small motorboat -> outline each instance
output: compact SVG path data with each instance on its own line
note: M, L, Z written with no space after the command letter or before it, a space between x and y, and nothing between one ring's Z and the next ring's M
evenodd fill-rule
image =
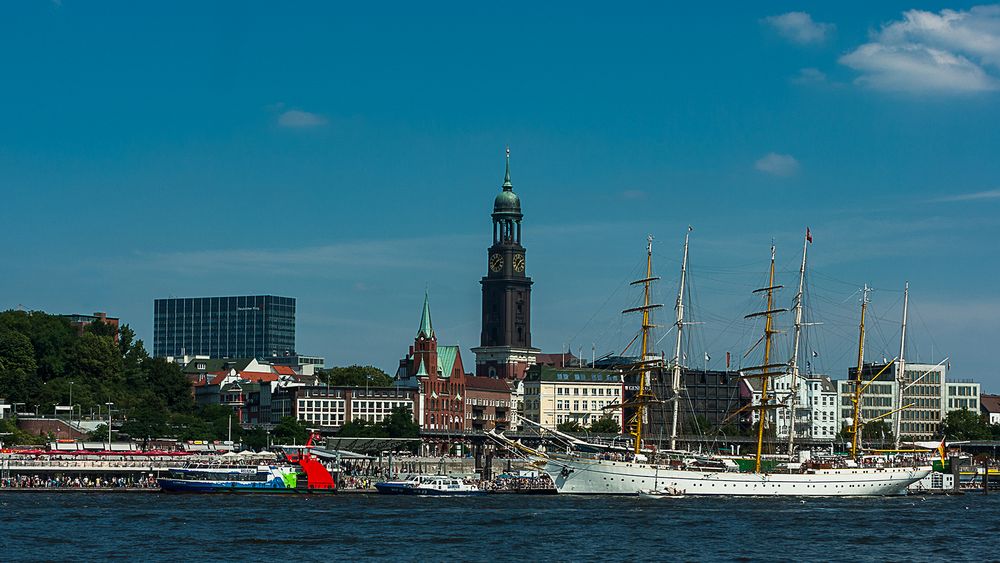
M411 476L401 480L376 483L376 488L380 494L400 494L434 496L476 496L486 494L486 491L475 485L465 483L462 479L440 475L425 475L421 476Z

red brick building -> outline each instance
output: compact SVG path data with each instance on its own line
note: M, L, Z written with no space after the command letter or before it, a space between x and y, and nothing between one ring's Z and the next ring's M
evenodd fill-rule
M440 346L432 326L428 298L426 294L419 328L413 344L405 358L400 361L397 377L401 384L418 388L418 403L414 412L418 423L425 430L464 431L466 417L464 404L466 389L466 377L460 351L458 346Z

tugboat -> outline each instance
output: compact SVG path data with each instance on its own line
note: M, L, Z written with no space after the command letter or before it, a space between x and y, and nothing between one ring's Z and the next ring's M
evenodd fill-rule
M158 479L159 486L163 492L192 493L333 493L337 490L332 476L310 451L317 434L312 434L300 454L286 454L287 463L280 465L240 465L230 466L208 465L192 465L188 467L170 470L167 477Z

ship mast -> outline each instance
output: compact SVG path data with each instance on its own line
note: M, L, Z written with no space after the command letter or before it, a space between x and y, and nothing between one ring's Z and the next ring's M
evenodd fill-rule
M795 315L793 345L793 354L790 362L791 386L789 413L788 456L792 456L794 444L796 409L798 399L799 369L798 364L803 311L804 281L807 253L810 236L808 230L804 238L798 289L794 305Z
M865 319L867 305L869 301L869 296L870 288L865 284L862 293L862 303L859 329L858 362L856 376L852 398L853 414L852 439L852 459L858 459L859 439L861 434L860 421L861 410L862 374L864 363Z
M682 332L684 321L684 307L683 296L685 290L689 237L693 229L690 225L685 236L680 282L676 305L676 341L673 362L672 381L671 385L673 405L672 410L672 421L670 443L670 449L675 451L678 432L678 419L680 399L679 397L681 384L681 361Z
M651 397L648 393L649 366L653 362L649 355L650 329L655 327L651 323L650 310L662 306L658 304L650 304L650 291L651 283L659 278L652 276L652 235L647 235L647 254L646 275L644 279L634 281L631 285L643 284L644 288L643 306L624 310L623 313L642 311L641 351L639 389L634 401L636 407L634 440L634 452L637 456L641 452L642 436L642 429L646 403L650 402Z
M777 368L787 368L787 364L770 364L771 359L772 337L779 332L774 329L773 318L774 314L786 311L786 309L774 309L774 291L783 287L775 284L775 248L772 244L768 287L757 289L752 293L759 293L766 292L767 300L766 310L746 315L746 319L764 316L766 318L763 338L754 345L754 347L764 341L764 351L763 364L759 366L744 368L743 372L760 370L761 374L740 374L746 378L761 378L761 393L760 404L755 408L760 411L758 426L755 465L755 472L760 473L763 447L764 427L766 423L766 411L774 406L769 404L769 379L774 375L771 370Z
M904 295L901 334L900 350L896 376L897 386L897 393L896 412L894 418L894 449L899 450L901 442L900 436L903 405L902 406L905 377L905 361L904 357L905 349L906 329L908 305L908 281L904 286Z

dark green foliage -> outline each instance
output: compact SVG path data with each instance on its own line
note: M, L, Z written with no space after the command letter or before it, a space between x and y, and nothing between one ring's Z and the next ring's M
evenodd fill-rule
M335 367L320 371L318 375L322 383L328 383L332 386L355 386L390 387L394 385L394 380L382 370L372 366L361 366L353 365L346 367Z
M401 438L414 438L419 437L419 427L413 419L412 411L407 407L396 407L382 423L375 424L359 419L347 423L338 431L338 436L347 437Z
M114 402L115 418L124 421L122 431L136 439L174 435L203 439L214 437L199 433L214 430L208 423L174 417L193 413L194 405L190 385L178 365L150 357L127 323L120 327L116 344L112 326L101 322L90 324L81 335L64 318L40 312L8 311L0 313L0 396L10 401L39 406L40 413L51 415L56 405L73 406L77 416L103 407L106 402Z
M557 430L561 432L572 433L578 433L583 431L585 429L576 421L567 421L557 425Z
M307 441L309 433L308 429L301 423L292 417L285 417L275 427L272 433L274 444L297 444L302 445Z
M621 433L621 426L619 422L608 416L604 416L590 424L589 431L595 433L617 434Z
M991 428L980 414L964 409L949 412L946 416L941 429L948 440L987 440L991 438L993 433Z

